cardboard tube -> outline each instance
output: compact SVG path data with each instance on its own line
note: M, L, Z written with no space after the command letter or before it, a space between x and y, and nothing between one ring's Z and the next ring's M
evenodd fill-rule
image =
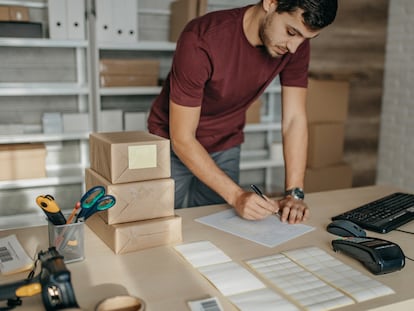
M97 305L95 311L145 311L145 306L144 302L140 299L136 297L125 295L121 296L117 296L104 299L104 300Z

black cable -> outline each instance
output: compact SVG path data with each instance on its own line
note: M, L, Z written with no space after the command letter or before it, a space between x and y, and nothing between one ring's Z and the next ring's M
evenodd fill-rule
M398 229L393 229L396 231L409 234L414 234L414 232L412 232L404 230ZM414 261L414 259L409 257L405 256L405 258L411 261Z
M395 229L395 231L396 231L409 234L414 234L414 232L407 231L399 229Z

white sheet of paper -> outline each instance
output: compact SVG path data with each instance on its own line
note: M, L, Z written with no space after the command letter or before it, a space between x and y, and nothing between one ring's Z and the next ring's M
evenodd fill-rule
M200 241L196 242L178 245L174 247L182 256L196 268L209 265L231 261L231 258L227 256L224 252L209 241Z
M232 261L219 264L212 265L199 268L200 273L202 273L223 295L227 296L250 291L258 289L265 288L265 286L262 282L246 269L237 263Z
M267 288L253 291L242 293L236 295L228 296L227 298L242 311L273 311L277 310L290 311L300 311L295 305L291 303L275 292Z
M262 220L253 221L243 219L237 215L234 209L227 209L217 213L195 219L196 221L215 228L252 241L267 247L274 247L297 237L314 230L314 227L309 226L302 224L290 224L281 222L278 217L268 217Z

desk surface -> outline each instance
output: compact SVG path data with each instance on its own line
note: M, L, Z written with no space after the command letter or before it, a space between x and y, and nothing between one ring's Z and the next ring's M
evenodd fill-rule
M85 242L85 261L67 264L72 274L72 281L78 302L83 310L93 310L96 303L106 297L127 293L142 298L147 304L147 311L179 311L188 310L187 301L214 296L218 297L225 310L238 310L196 270L175 252L172 246L163 246L127 254L115 255L90 229L86 227ZM274 248L268 248L241 238L231 235L194 221L195 218L211 214L227 208L226 204L179 210L175 212L182 217L184 243L203 240L209 240L225 252L233 260L246 267L244 261L250 259L272 254L291 249L312 246L317 246L352 267L390 287L397 293L395 294L342 308L334 309L340 311L377 310L408 310L414 308L414 293L410 285L414 274L414 263L408 260L404 269L387 275L375 276L371 274L358 262L344 255L334 253L331 248L331 240L336 238L325 230L332 216L395 191L396 189L383 186L374 186L308 194L307 202L311 210L311 218L306 224L316 227L314 231ZM36 227L16 230L0 231L0 238L15 232L19 240L31 256L41 249L47 249L47 227ZM411 235L395 231L384 235L368 232L368 236L375 236L395 242L400 245L408 257L414 257L412 246ZM23 305L15 310L43 310L40 295L23 299ZM6 277L0 275L0 284L24 278L27 273ZM407 231L414 231L414 222L403 226Z

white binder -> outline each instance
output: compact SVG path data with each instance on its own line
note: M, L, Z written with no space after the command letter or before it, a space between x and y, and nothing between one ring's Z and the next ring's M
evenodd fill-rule
M85 0L48 0L48 9L49 31L49 37L52 39L68 39L85 40L85 25L86 21L85 14Z
M96 8L96 33L98 42L108 42L131 43L138 41L137 31L138 29L137 22L137 0L100 0L95 2Z
M67 18L67 39L85 40L85 24L86 20L85 15L85 0L66 0Z
M67 28L66 5L66 0L48 0L48 10L49 32L49 37L52 39L67 39Z
M113 39L115 42L132 43L138 41L137 30L137 14L138 16L137 1L135 0L112 0L112 22L115 29Z
M95 1L96 21L96 36L98 42L108 42L113 41L113 37L114 29L112 19L112 3L115 1L109 0L101 0Z

